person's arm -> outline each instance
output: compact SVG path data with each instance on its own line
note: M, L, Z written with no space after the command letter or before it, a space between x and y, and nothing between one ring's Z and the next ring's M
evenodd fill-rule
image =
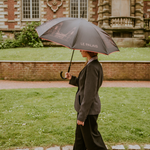
M85 122L86 119L91 107L94 100L95 94L97 93L97 89L98 75L98 71L91 65L90 64L87 68L86 75L84 91L84 95L81 105L79 112L79 114L77 120L82 121L80 122Z

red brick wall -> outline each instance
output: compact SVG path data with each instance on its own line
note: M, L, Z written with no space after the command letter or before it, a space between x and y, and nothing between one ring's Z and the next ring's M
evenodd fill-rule
M63 12L67 11L65 10L67 9L62 6L66 4L63 0L63 5L59 8L57 12L55 13L47 6L47 9L46 7L44 11L48 12L47 13L44 18L47 18L45 19L49 20L53 19L53 15L56 15L56 18L63 17L67 16L62 14L64 13ZM94 17L96 21L98 17L98 12L97 14L98 9L98 5L96 4L98 4L98 0L96 0L92 1L92 4L97 6L94 8L93 7L93 11L95 12L95 15L93 15L93 19ZM91 22L94 23L96 25L97 25L97 21L95 22ZM46 3L48 2L45 2L45 5L47 5ZM58 2L60 2L58 4L61 2L57 1ZM54 5L53 7L55 8ZM70 18L70 13L69 16Z
M66 10L67 9L62 6L65 5L65 1L63 1L63 5L59 8L57 12L55 14L49 7L45 8L44 12L45 10L47 13L44 18L47 18L45 19L49 20L53 19L53 15L56 15L57 19L59 17L65 17L65 15L63 15L63 12L66 11ZM14 5L17 5L17 1L11 0L8 1L3 1L5 2L3 3L8 5L8 8L5 8L5 11L9 12L7 13L9 14L4 17L7 18L9 19L7 20L15 20L13 19L17 17L14 14L15 11L17 11L14 7ZM96 3L96 7L92 9L94 10L93 11L97 14L93 15L93 19L94 17L97 21L98 15L97 13L98 9L98 5L97 7L98 1L99 0L93 0L93 2L91 2L95 5ZM144 1L144 13L145 13L149 14L149 18L150 16L150 12L147 12L147 9L150 9L150 5L147 4L150 3L150 1ZM9 30L10 29L14 29L14 26L18 24L15 22L6 22L5 25L8 25ZM97 25L97 22L92 22L96 25ZM45 5L47 5L45 0L45 3L44 1ZM59 1L56 2L60 3ZM55 7L54 5L53 7Z
M50 20L54 18L53 16L55 15L56 18L63 17L67 16L62 13L66 11L66 10L67 9L62 6L66 4L65 0L64 2L63 0L63 5L59 7L58 11L56 11L56 13L53 12L49 6L48 7L47 5L47 1L44 1L44 5L46 5L47 7L48 8L44 8L44 12L46 12L46 14L44 16L45 19ZM13 7L15 6L13 5L17 5L17 1L11 0L7 0L9 1L4 1L4 5L5 4L9 7L5 8L5 11L9 12L7 13L9 14L4 17L7 18L9 20L14 20L17 16L14 15L14 12L17 12L17 9ZM96 21L98 17L97 10L98 12L98 0L96 0L92 1L92 4L97 6L94 8L93 9L93 10L95 13L92 18L95 18ZM18 24L15 22L5 22L5 25L8 25L8 29L14 29L14 26ZM96 25L97 25L97 21L92 22ZM57 0L58 4L61 2ZM53 6L54 8L57 6ZM69 15L70 17L70 14Z
M46 6L48 7L43 10L47 12L47 13L44 18L48 20L49 20L53 19L53 15L56 15L56 18L65 17L65 15L63 15L63 11L65 11L65 7L64 9L63 6L65 3L64 1L63 4L63 5L59 7L59 8L56 12L56 13L53 12L49 6ZM47 5L47 3L45 0L44 4ZM56 1L58 2L58 6L60 2L61 3L60 1ZM53 6L54 9L57 9L55 7L57 6Z
M96 22L92 22L93 24L98 25L97 21L98 15L97 11L98 13L98 0L93 0L92 3L93 5L97 5L95 6L97 7L93 8L93 12L95 12L95 15L93 15L93 18L95 18Z
M15 5L18 3L13 0L9 0L9 1L4 2L4 4L8 4L6 5L9 7L5 8L5 11L9 12L7 13L9 14L4 17L8 19L8 21L10 20L14 20L16 17L14 14L15 11L18 11L14 8L14 4ZM18 24L13 22L5 22L5 25L8 25L8 29L14 29L14 26Z
M144 1L144 5L143 10L144 8L144 13L147 14L149 15L149 19L150 17L150 11L149 12L147 10L149 9L150 10L150 6L150 5L147 4L150 4L150 1ZM147 15L144 17L148 18L148 16Z
M62 71L66 72L68 68L69 62L11 62L1 61L0 64L0 79L13 80L41 80L45 81L52 80L61 80L60 76L60 72ZM103 66L104 78L106 80L150 80L150 62L101 62L102 66ZM71 74L78 76L79 71L84 67L84 62L73 62L71 68Z

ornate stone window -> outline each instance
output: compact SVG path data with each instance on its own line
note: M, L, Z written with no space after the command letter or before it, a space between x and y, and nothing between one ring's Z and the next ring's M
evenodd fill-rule
M88 16L87 13L88 13L87 9L88 11L88 0L70 0L70 9L71 15L70 16L74 18L86 18L87 20Z
M25 19L38 19L39 17L39 0L22 0L22 9L23 7L22 12L22 18Z

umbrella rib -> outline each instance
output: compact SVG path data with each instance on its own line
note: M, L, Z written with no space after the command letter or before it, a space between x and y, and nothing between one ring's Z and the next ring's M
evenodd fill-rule
M100 36L101 36L95 27L95 25L91 24L94 28L98 34ZM109 55L109 53L107 51L105 47L104 47L106 54ZM105 45L105 44L102 38L101 38L104 45Z
M76 42L78 33L79 31L80 26L79 24L77 31L77 33L73 40L72 45L72 50ZM80 22L81 24L81 21Z
M118 49L117 51L119 51L118 47L117 46L115 43L106 32L102 30L103 34L106 34L104 35L108 36L108 38L112 41L114 46ZM97 29L97 25L95 28L95 25L93 25L95 29L98 33L100 35ZM108 55L112 53L113 52L109 53L105 50L107 54ZM102 40L104 44L105 45L106 45L103 40L102 38Z

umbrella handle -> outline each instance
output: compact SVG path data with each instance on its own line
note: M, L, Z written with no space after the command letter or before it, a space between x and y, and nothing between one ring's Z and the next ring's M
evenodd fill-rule
M68 78L64 78L62 75L63 71L62 72L61 70L60 75L62 79L66 79ZM68 72L70 72L71 63L68 68Z
M62 79L66 79L68 78L64 78L62 75L63 71L62 72L61 70L60 75Z

